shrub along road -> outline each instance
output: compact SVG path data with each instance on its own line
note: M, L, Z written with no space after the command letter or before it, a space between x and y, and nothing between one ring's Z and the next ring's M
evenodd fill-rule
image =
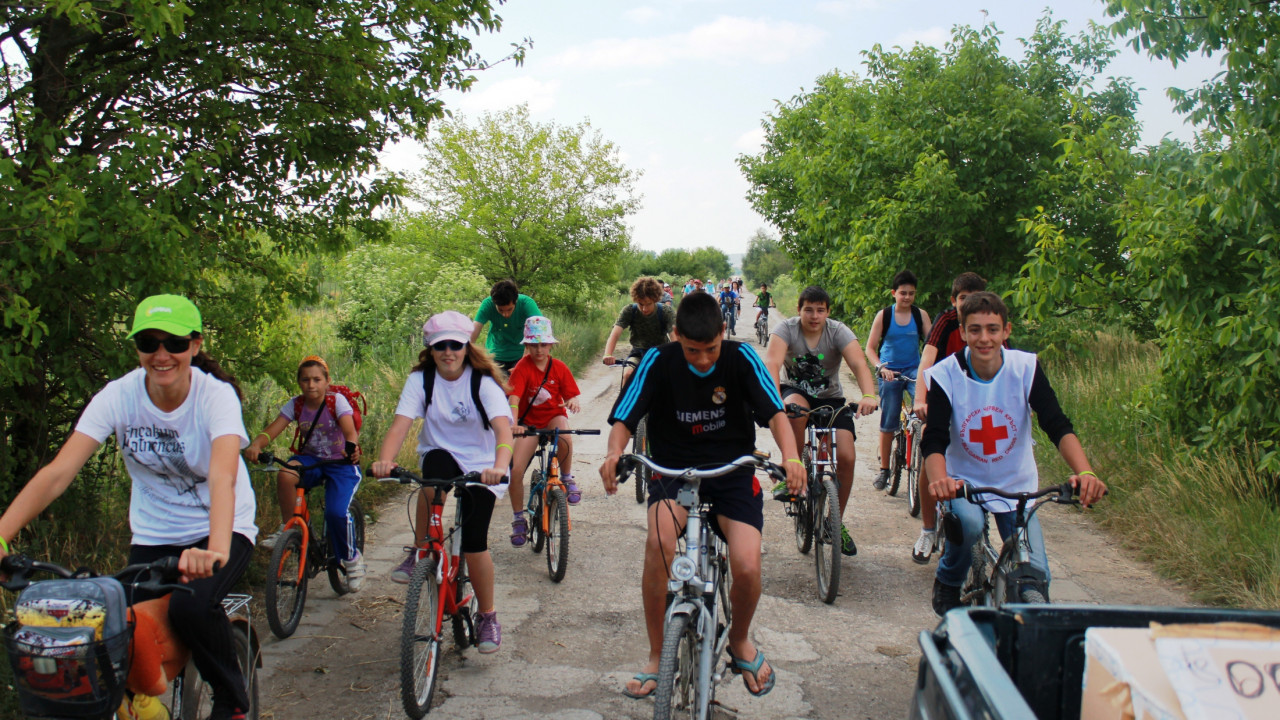
M471 648L460 655L447 638L433 716L456 718L651 718L652 701L627 699L619 690L646 658L639 590L646 516L628 484L614 497L605 497L596 471L606 449L603 436L576 438L575 474L585 491L582 503L574 508L568 571L562 584L549 581L544 556L509 546L509 504L499 502L489 540L497 569L497 608L504 639L499 653L482 656ZM741 718L905 718L919 657L917 635L938 623L929 606L934 564L916 566L909 557L920 523L907 515L905 499L872 490L877 418L858 420L858 468L846 520L859 547L858 556L842 560L841 594L830 607L817 600L812 556L798 554L782 506L767 499L762 594L753 636L779 675L775 691L763 698L749 697L738 677L729 675L716 697ZM278 642L259 620L264 637L263 717L278 720L400 718L398 650L405 587L388 580L410 538L403 498L382 507L366 543L371 572L361 593L336 599L322 577L313 585L303 622L293 638ZM1076 510L1052 505L1041 512L1052 566L1054 601L1121 604L1187 604L1184 592L1159 579ZM618 371L595 364L581 379L583 413L571 420L574 427L608 429L605 420L618 388ZM767 430L759 431L760 446L778 455ZM1057 464L1043 473L1051 481L1066 473ZM743 341L754 310L744 310ZM846 393L856 386L845 376Z

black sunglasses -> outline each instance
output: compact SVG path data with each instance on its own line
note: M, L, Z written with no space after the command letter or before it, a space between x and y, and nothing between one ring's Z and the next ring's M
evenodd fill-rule
M450 351L460 351L465 347L465 343L454 340L442 340L430 345L431 349L439 352Z
M156 352L162 344L170 354L179 354L187 351L193 338L189 337L168 336L162 339L154 335L146 335L140 334L133 337L135 344L139 351L148 354Z

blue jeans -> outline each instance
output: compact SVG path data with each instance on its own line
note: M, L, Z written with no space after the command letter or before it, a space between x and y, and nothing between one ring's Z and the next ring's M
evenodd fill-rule
M981 506L960 497L947 502L947 512L960 522L963 533L963 540L957 543L948 538L936 572L937 579L944 584L957 587L962 586L967 576L972 560L972 548L981 536L986 522L986 518ZM1030 547L1030 565L1044 573L1047 582L1050 576L1041 528L1036 515L1031 515L1027 527L1027 535ZM1007 539L1013 531L1015 511L994 513L998 530L1002 539Z
M881 417L880 432L895 432L901 428L901 412L904 392L910 395L914 401L914 383L904 380L885 380L881 377L877 376L879 387Z
M305 468L300 475L300 486L310 489L323 483L325 488L324 520L333 555L341 560L353 560L357 551L352 542L351 534L352 520L349 513L349 508L361 480L360 468L355 465L339 464L311 467L322 460L313 456L295 455L289 461L301 465Z

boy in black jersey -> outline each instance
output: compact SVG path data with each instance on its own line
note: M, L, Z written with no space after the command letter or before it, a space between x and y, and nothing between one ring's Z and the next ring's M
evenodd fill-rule
M648 414L653 461L670 468L724 464L754 451L756 424L769 427L781 452L790 490L799 495L805 484L804 472L778 391L762 359L749 345L720 339L724 328L716 298L706 292L685 296L677 311L675 333L678 341L649 350L611 413L607 456L599 471L608 495L617 491L616 465L640 418ZM774 684L773 670L749 638L750 625L760 593L760 545L763 522L763 494L752 473L748 470L702 482L701 495L711 504L716 524L727 542L732 576L730 599L734 614L728 644L748 690L757 696L768 692ZM664 559L672 556L687 514L674 500L680 484L656 476L651 480L642 592L650 650L645 669L629 682L624 693L635 698L649 695L656 688L668 575Z

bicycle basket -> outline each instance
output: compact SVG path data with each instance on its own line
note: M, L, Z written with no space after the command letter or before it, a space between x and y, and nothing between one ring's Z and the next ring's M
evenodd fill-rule
M5 628L4 639L22 714L32 718L78 718L101 719L110 718L121 701L129 668L132 626L117 634L100 640L94 639L94 629L89 627L56 627L24 626L14 622Z

